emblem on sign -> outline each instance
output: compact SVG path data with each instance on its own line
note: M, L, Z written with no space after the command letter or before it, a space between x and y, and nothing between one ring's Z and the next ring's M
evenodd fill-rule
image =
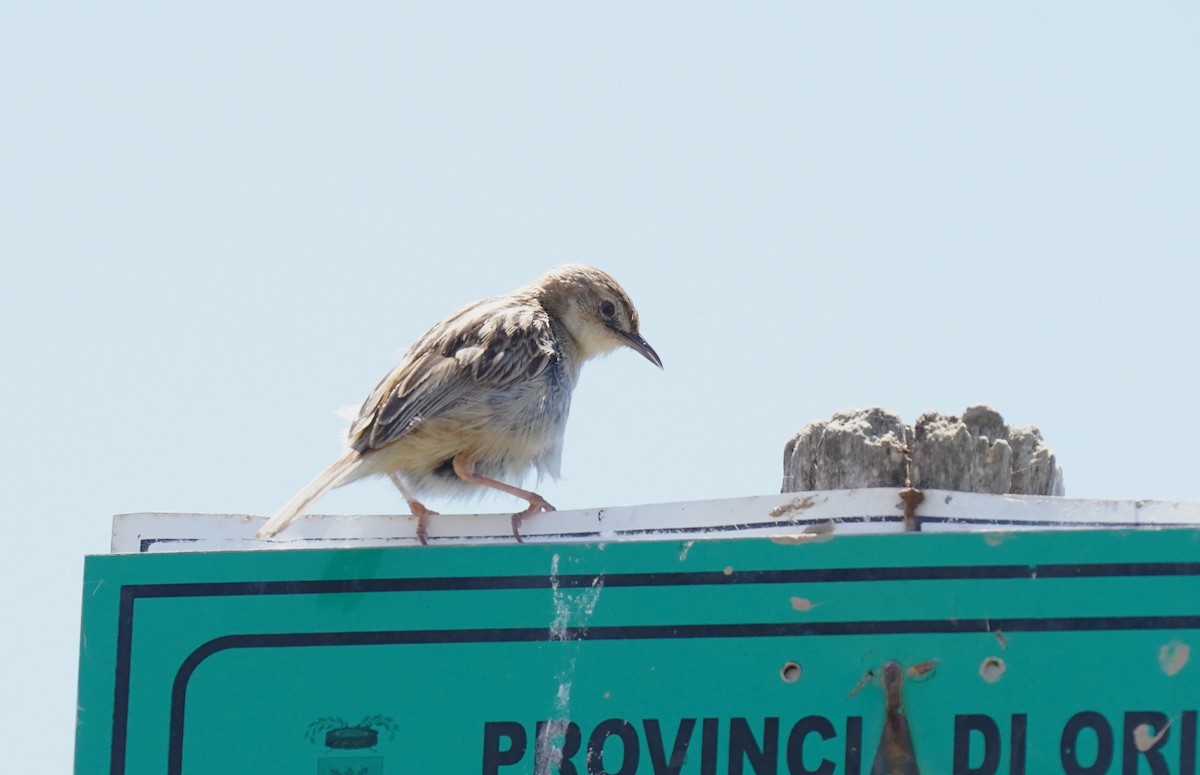
M382 732L387 733L389 743L394 739L398 726L393 719L387 716L377 714L364 717L356 723L349 723L341 717L333 716L321 717L310 723L304 734L310 743L323 746L326 752L375 751ZM317 775L382 775L384 758L380 756L341 755L320 757L317 762Z

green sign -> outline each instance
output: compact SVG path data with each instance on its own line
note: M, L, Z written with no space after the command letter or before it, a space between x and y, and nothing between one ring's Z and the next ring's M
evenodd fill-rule
M321 775L677 773L868 775L874 773L1196 775L1200 682L1200 529L1050 533L900 535L671 542L91 556L86 563L76 772L121 774L314 773Z

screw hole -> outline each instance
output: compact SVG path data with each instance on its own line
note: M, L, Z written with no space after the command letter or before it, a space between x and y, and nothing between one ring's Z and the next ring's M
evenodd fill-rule
M980 665L979 672L982 678L989 683L994 683L999 680L1006 669L1006 665L1002 659L995 657L988 657Z
M800 665L792 660L784 664L780 670L780 675L783 681L787 683L794 683L798 681L802 674L802 669Z

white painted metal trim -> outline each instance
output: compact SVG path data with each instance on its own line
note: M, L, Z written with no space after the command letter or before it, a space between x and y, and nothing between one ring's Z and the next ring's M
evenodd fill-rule
M523 521L521 534L527 543L586 543L634 540L687 540L757 536L772 536L790 540L819 540L830 535L904 533L904 505L896 488L879 488L780 494L716 500L585 509L535 515ZM415 518L407 515L307 515L271 540L258 541L253 536L266 517L235 514L134 513L114 516L112 553L296 549L417 545ZM927 490L916 514L922 532L955 532L1111 528L1200 527L1200 502L1105 500L988 494ZM438 515L428 521L430 545L471 545L513 543L508 514Z

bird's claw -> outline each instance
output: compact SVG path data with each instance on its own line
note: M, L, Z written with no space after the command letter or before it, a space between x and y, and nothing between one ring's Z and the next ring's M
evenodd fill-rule
M417 517L416 537L422 546L428 545L427 522L427 517L438 515L438 512L429 509L418 501L412 500L408 504L413 515Z
M543 498L539 496L530 500L530 505L523 511L513 514L511 518L512 532L515 539L518 543L523 543L523 539L519 531L519 527L524 518L540 512L552 512L556 510L555 507Z

